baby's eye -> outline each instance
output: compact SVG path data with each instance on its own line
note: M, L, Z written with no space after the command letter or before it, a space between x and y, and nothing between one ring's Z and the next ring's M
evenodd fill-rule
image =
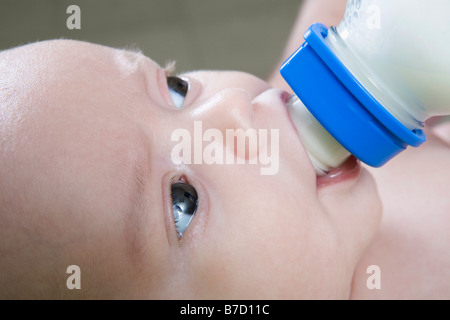
M183 106L184 100L188 92L189 88L189 82L181 78L174 76L168 76L167 78L167 82L170 94L173 102L176 108L180 108Z
M172 205L175 225L178 234L178 238L181 238L189 225L196 212L198 203L198 198L196 190L190 185L186 183L182 182L179 182L172 184L171 189Z

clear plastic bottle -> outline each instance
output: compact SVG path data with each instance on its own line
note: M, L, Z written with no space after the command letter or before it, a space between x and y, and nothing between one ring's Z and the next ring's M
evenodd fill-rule
M351 154L373 167L381 166L409 146L419 147L426 139L422 131L424 122L431 117L450 114L450 10L450 0L348 0L344 18L338 26L329 28L320 24L312 25L305 35L306 42L287 60L281 69L281 73L296 94L289 105L289 110L318 174L322 174L332 168L340 165Z

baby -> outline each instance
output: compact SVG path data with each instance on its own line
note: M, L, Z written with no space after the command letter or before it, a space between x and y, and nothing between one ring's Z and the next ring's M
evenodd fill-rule
M286 111L286 101L291 92L276 72L268 82L241 72L198 71L177 75L136 51L122 50L73 40L55 40L29 44L0 53L0 298L129 299L240 299L450 298L450 258L448 233L450 206L448 191L450 172L446 169L450 156L448 146L430 134L428 143L418 150L409 150L381 169L364 168L351 158L334 176L318 179ZM260 164L218 165L177 163L173 161L173 132L179 129L193 130L195 121L201 121L204 129L212 128L225 133L227 129L258 129L279 130L279 168L275 175L261 175ZM344 12L345 1L315 0L304 4L285 54L301 43L300 34L316 19L330 25L337 23ZM77 265L81 276L81 289L68 289L68 266ZM367 267L379 266L381 288L369 290Z

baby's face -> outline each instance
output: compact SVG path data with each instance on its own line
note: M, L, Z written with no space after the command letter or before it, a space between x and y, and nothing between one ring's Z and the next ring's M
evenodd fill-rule
M180 79L172 77L168 87L165 70L141 54L77 41L58 40L36 43L4 52L0 56L2 118L0 122L0 191L0 288L13 288L25 295L34 288L70 297L183 298L276 298L347 297L355 265L374 234L380 217L380 204L374 182L366 171L341 182L318 186L312 165L289 119L285 104L287 94L250 75L238 72L201 71L183 74ZM265 176L261 169L268 166L261 161L237 163L238 152L233 149L234 164L209 163L204 158L194 163L195 136L194 123L202 125L202 134L211 129L222 132L225 141L226 129L266 129L268 136L258 148L280 153L277 171ZM192 164L175 160L174 151L181 141L172 137L180 128L192 134ZM174 209L179 203L171 194L172 190L184 196L194 217L189 224L174 223ZM81 291L70 291L66 287L68 265L78 265L81 270ZM199 142L205 147L212 146L226 154L227 145L217 140ZM269 140L277 129L280 140ZM270 147L279 141L279 150Z

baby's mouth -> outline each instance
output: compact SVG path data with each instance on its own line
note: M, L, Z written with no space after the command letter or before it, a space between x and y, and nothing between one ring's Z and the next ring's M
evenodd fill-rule
M338 167L331 170L324 175L318 175L316 181L317 187L323 187L334 184L342 182L348 180L357 178L360 175L361 169L360 161L354 156L350 156L342 165Z

